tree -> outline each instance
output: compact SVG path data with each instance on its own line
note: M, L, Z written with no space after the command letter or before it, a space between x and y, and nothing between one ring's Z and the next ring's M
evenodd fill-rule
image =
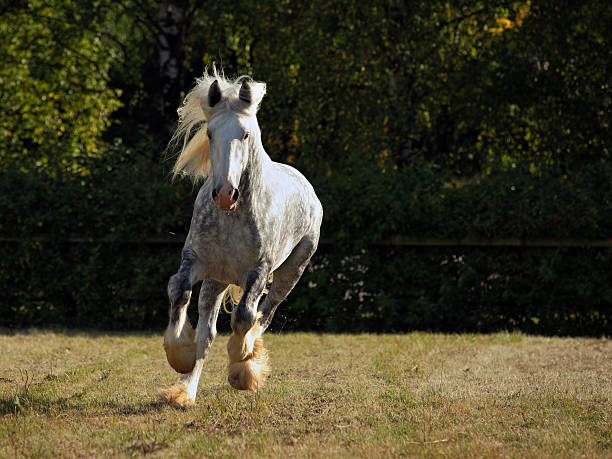
M109 87L109 70L119 51L104 39L109 12L94 2L88 8L76 8L70 0L58 0L51 3L34 0L25 5L9 6L0 12L0 58L3 62L0 73L0 157L4 165L15 162L24 167L51 165L73 168L75 159L80 156L96 155L101 147L103 130L109 125L112 112L120 106L120 90Z

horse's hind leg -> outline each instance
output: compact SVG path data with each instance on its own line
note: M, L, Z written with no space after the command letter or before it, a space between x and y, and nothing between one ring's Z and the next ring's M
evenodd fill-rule
M268 328L273 318L275 312L278 306L288 295L300 279L309 261L316 250L318 243L318 235L307 235L301 240L281 266L274 271L272 284L266 297L261 303L259 307L262 317L260 321L263 332Z
M170 279L168 285L168 294L170 302L169 323L164 336L164 346L169 364L179 373L187 373L191 372L195 363L196 349L194 338L194 331L187 317L187 308L190 302L193 284L200 278L201 268L196 256L190 249L184 249L180 269Z
M222 303L227 284L223 284L213 280L204 280L201 287L198 304L199 318L195 333L195 340L196 352L195 363L191 372L182 376L178 382L162 390L160 394L165 401L183 406L192 405L196 397L199 380L204 363L209 354L213 342L217 334L216 323L219 310Z

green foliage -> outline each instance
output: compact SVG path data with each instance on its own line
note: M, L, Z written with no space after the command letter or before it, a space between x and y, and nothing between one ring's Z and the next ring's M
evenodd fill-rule
M610 66L612 47L606 25L612 18L609 2L595 1L578 9L570 2L545 1L532 5L530 1L464 2L371 2L366 6L352 2L317 0L305 5L290 1L233 4L232 8L213 6L195 18L195 26L187 41L187 75L197 76L205 65L221 61L229 74L250 73L268 83L268 93L260 115L265 146L275 159L293 163L320 183L327 180L344 181L359 173L384 173L400 168L411 174L410 162L423 159L458 177L469 178L525 165L534 174L542 167L554 166L567 175L586 163L610 160Z
M0 114L0 159L4 165L16 162L19 166L28 168L45 164L71 166L76 158L83 155L95 155L100 147L102 133L110 122L110 114L120 106L119 98L120 90L108 87L108 73L116 52L101 37L106 17L105 12L98 8L76 12L71 1L56 1L51 5L47 2L33 1L24 6L12 6L0 16L0 59L4 62L0 71Z

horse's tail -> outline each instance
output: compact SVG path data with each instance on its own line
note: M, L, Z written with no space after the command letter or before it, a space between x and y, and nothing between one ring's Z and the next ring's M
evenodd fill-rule
M231 314L235 306L237 306L241 299L244 292L242 288L238 285L230 284L224 295L222 304L224 309L226 313ZM273 280L273 273L271 273L267 283L271 284ZM266 287L263 291L264 295L268 293L268 288Z
M226 291L225 291L222 304L225 312L231 314L234 307L238 305L243 294L243 289L237 285L231 284Z

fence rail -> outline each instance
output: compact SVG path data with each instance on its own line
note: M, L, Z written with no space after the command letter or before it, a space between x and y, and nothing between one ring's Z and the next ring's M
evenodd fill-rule
M459 240L430 238L412 238L399 236L373 242L369 245L376 246L437 247L505 247L564 248L599 248L612 247L612 239L589 240L585 239L535 239L513 238L483 239L463 239ZM40 236L29 238L15 238L8 237L0 238L0 243L39 242L56 242L74 244L86 243L95 244L150 245L183 245L186 235L178 235L170 238L120 239L78 237L80 236L59 238L48 236ZM326 245L334 245L335 241L327 239L322 239L319 244Z

